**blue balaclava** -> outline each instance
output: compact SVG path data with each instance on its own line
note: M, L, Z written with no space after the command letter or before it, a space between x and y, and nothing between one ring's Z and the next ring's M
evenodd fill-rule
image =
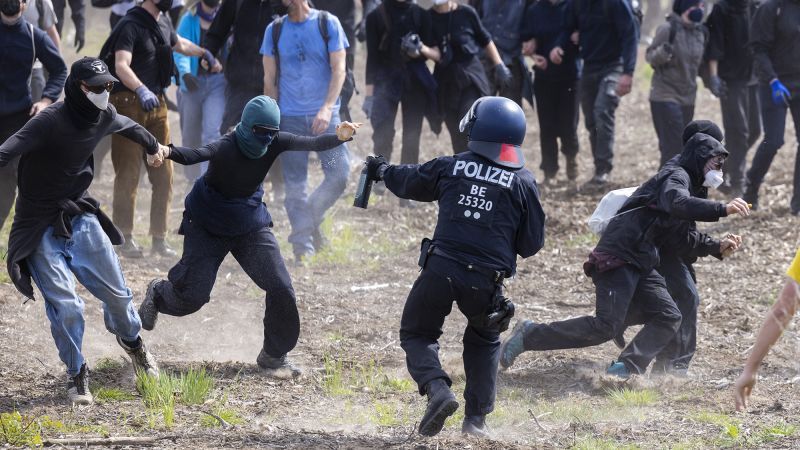
M248 102L243 111L241 120L237 125L235 131L236 141L241 152L247 157L251 159L257 159L262 157L267 151L268 146L272 141L272 137L264 138L257 136L253 133L253 127L257 125L266 127L278 131L280 123L280 110L276 101L268 96L261 95L254 98Z

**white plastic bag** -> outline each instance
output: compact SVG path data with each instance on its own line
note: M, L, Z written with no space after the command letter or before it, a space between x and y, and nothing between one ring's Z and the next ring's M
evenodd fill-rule
M618 215L617 213L627 200L638 188L639 186L631 187L614 190L607 193L601 200L593 213L587 222L589 227L592 232L598 235L602 234L611 220Z

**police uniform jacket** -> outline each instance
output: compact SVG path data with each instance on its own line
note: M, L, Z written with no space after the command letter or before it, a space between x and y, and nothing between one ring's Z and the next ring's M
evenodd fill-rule
M439 206L437 225L433 237L434 245L465 263L471 263L512 274L516 271L516 256L529 257L535 254L543 247L545 214L540 203L538 189L533 175L526 168L514 171L502 167L472 152L466 152L452 156L444 156L420 165L389 166L383 176L387 188L400 198L429 202L437 201Z

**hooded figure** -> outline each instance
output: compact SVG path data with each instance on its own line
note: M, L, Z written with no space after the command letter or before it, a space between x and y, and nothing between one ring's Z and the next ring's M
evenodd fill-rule
M261 95L254 98L247 103L243 111L241 120L235 129L236 141L240 151L250 159L257 159L262 157L266 152L276 133L269 133L255 134L254 129L258 127L275 132L279 131L280 121L280 110L276 101L268 96Z

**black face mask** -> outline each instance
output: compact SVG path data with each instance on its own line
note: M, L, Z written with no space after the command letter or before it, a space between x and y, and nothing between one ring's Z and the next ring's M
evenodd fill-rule
M16 15L20 12L21 8L21 0L0 0L0 12L6 16L11 17Z
M173 4L173 0L160 0L156 5L157 9L162 12L167 12L172 8Z

